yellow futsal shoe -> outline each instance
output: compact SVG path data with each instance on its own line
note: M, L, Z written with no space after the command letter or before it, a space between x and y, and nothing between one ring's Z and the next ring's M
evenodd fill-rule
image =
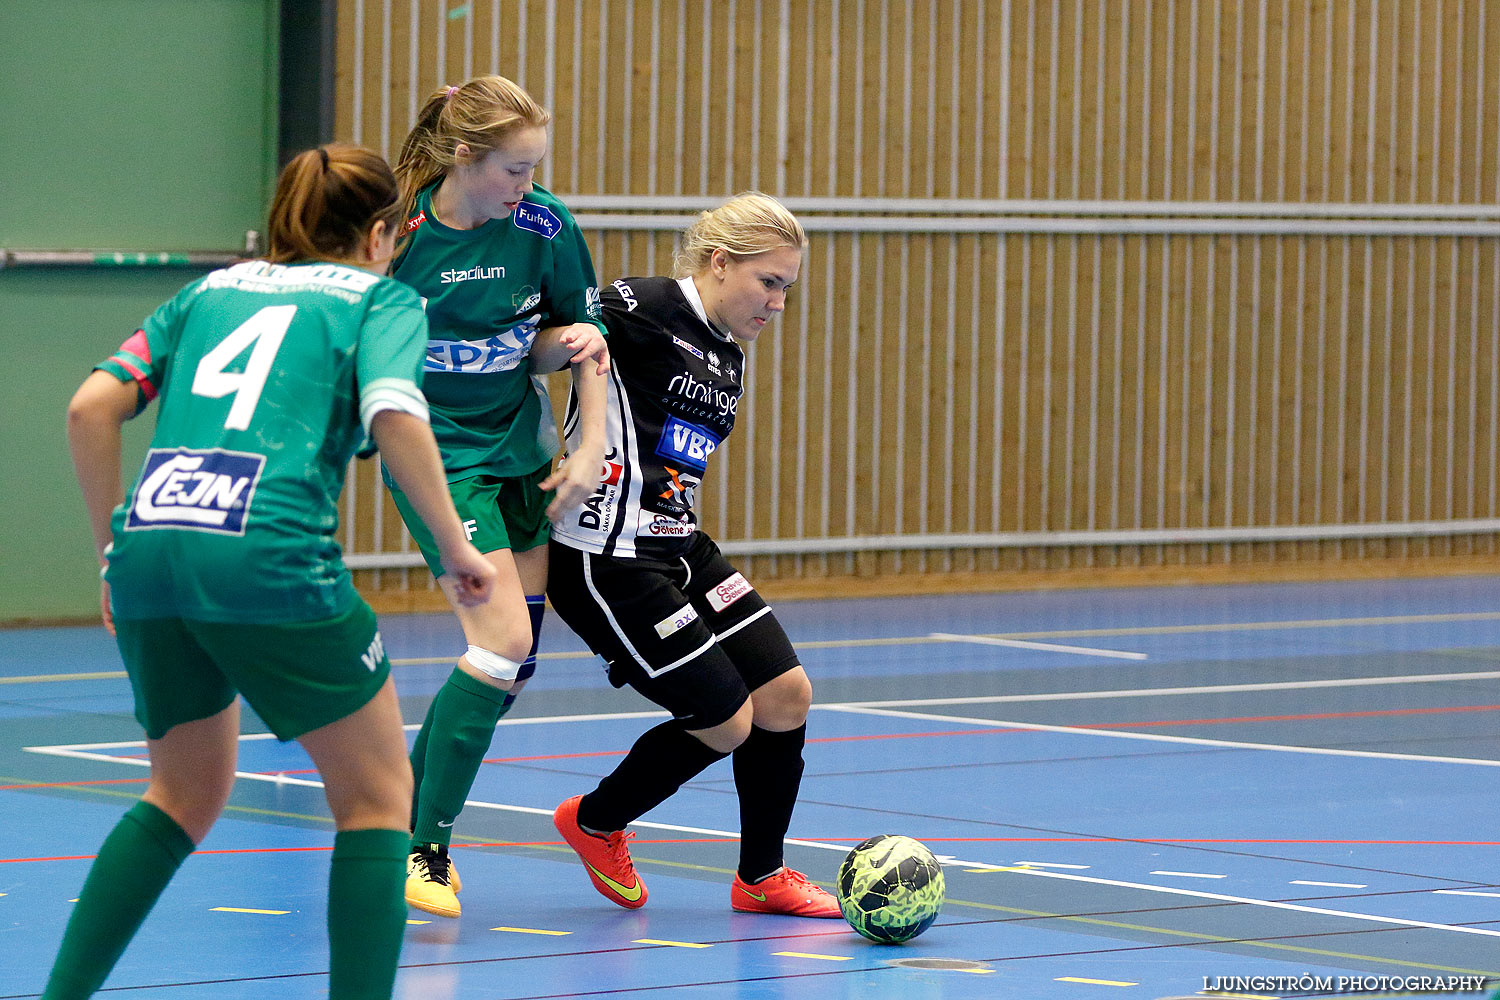
M456 896L454 873L445 845L427 845L413 850L409 855L405 893L405 900L409 906L435 915L452 918L460 916L461 908Z

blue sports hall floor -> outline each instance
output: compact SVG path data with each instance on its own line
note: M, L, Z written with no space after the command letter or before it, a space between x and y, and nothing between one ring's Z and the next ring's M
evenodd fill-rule
M652 894L646 909L624 912L598 896L549 823L556 802L590 788L659 714L631 691L614 691L568 629L549 617L538 676L498 730L454 839L465 913L456 921L411 912L397 995L420 1000L585 997L1115 998L1315 996L1353 985L1366 997L1484 995L1430 986L1500 972L1500 577L1468 578L1097 590L783 603L777 608L815 684L805 777L787 848L787 861L829 887L845 851L870 835L897 832L923 841L946 862L947 904L929 932L902 947L868 944L842 922L733 914L727 904L739 814L728 762L717 764L636 825L635 858ZM144 787L143 748L115 650L101 628L0 630L0 998L36 997L91 858L106 832ZM225 817L173 883L106 985L106 997L314 998L326 995L325 880L333 833L316 775L297 746L277 744L247 712L238 786ZM418 723L461 644L451 615L408 615L381 620L407 722Z

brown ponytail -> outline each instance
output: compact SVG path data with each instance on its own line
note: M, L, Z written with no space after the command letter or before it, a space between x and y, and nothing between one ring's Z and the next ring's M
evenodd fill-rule
M397 183L393 171L380 155L361 146L333 144L299 153L280 173L269 213L267 260L276 264L312 259L351 260L376 221L382 221L393 231L401 220Z

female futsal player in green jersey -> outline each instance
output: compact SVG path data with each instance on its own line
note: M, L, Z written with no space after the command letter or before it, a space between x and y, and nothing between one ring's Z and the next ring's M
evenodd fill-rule
M279 739L300 741L320 770L336 827L329 885L330 998L389 998L406 921L402 890L411 779L398 705L374 615L354 590L335 538L336 504L350 457L368 432L434 537L457 601L483 603L494 586L494 569L468 542L446 491L419 381L428 328L412 290L383 276L402 217L395 176L378 154L355 146L331 146L299 154L281 173L269 215L269 256L212 273L184 288L85 380L68 408L68 436L104 572L103 611L125 661L148 742L152 774L147 792L110 833L91 868L43 995L48 1000L87 996L98 989L174 873L219 817L234 783L241 692ZM139 477L127 496L121 490L121 425L159 396L158 423Z
M414 907L449 918L459 916L458 881L447 855L452 831L500 719L533 671L545 587L549 514L577 507L593 492L603 460L604 373L608 369L593 265L580 231L563 203L533 183L534 171L546 152L549 114L515 83L490 75L436 91L425 103L395 166L407 207L405 237L392 274L422 295L431 328L424 385L449 489L473 542L498 570L495 598L472 609L453 599L452 584L398 483L392 497L461 622L468 648L433 701L411 752L416 780L406 900ZM545 388L535 373L556 370L571 362L581 415L570 455L555 474L550 467L559 442Z

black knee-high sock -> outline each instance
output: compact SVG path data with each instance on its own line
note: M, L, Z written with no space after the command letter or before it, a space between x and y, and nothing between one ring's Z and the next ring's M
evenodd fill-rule
M648 731L639 738L620 765L602 780L595 790L583 796L578 813L578 824L594 830L613 832L621 829L675 793L680 786L726 755L712 749L692 735L675 719Z
M740 803L741 823L740 877L747 882L757 881L782 867L784 840L798 795L804 767L802 752L806 735L806 723L794 730L779 732L753 727L748 738L733 754L733 770Z

